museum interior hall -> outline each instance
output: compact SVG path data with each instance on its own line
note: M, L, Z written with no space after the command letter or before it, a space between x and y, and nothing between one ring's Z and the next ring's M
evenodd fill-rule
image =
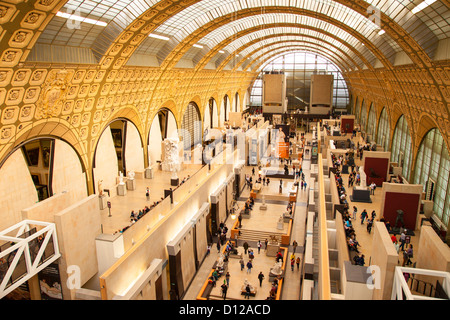
M0 300L151 300L220 301L448 300L450 295L450 11L450 0L16 0L1 0L0 5Z

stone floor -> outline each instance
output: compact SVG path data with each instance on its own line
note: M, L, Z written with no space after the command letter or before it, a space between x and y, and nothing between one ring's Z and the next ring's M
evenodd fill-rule
M117 196L109 199L112 205L110 217L108 208L101 211L103 233L112 233L130 224L130 210L138 210L162 198L164 190L170 188L170 182L171 172L156 171L153 179L136 179L136 190L128 191L125 196ZM283 192L279 193L279 178L272 178L269 186L264 186L259 193L250 219L243 219L243 227L255 230L286 233L287 223L283 224L283 230L277 229L277 222L280 215L285 211L290 190L294 181L290 179L283 179ZM240 294L240 290L245 278L258 289L256 296L249 299L262 300L268 296L271 285L268 280L268 275L275 262L274 257L266 257L264 249L258 254L255 242L249 242L255 253L254 268L250 274L240 270L238 259L230 259L229 270L231 275L230 286L227 295L227 299L245 299ZM366 225L360 223L359 214L365 208L369 214L374 210L379 213L381 197L381 188L377 188L372 198L372 203L353 203L349 197L349 204L351 208L356 205L358 209L358 217L353 223L362 252L366 257L366 265L370 264L373 234L369 234L366 229ZM299 246L295 255L303 259L302 252L303 241L305 237L305 223L307 212L307 196L309 191L299 189L291 237L291 245L293 240L297 240ZM195 300L200 290L207 278L215 261L218 257L218 253L214 243L211 252L204 260L185 293L184 300ZM291 271L289 260L286 266L285 277L282 294L282 300L300 300L300 283L301 271L295 266L294 271ZM181 179L194 174L200 169L202 165L186 165L178 175ZM303 171L308 182L310 174L310 161L306 159L303 163ZM255 168L254 181L258 174L258 167L244 166L244 174L252 175L252 169ZM239 206L243 205L243 201L249 196L250 190L245 187L239 199ZM219 288L223 281L223 277L218 283L218 287L212 291L212 295L220 299L221 295ZM261 288L257 276L261 270L266 277ZM260 210L262 195L266 197L267 210ZM415 231L416 235L411 239L416 251L418 242L419 232ZM145 191L148 186L151 191L151 200L147 201ZM234 222L230 217L225 222L230 231ZM348 175L343 174L344 184L347 188ZM288 247L288 257L293 253L292 246ZM239 251L243 251L242 245L243 241L239 241ZM400 252L399 257L399 263L403 262ZM277 164L272 164L273 168L277 168ZM307 133L306 138L311 138ZM376 219L380 218L378 213Z
M108 199L111 203L111 213L108 208L101 210L101 216L103 233L112 234L130 224L130 216L132 209L136 212L143 208L164 197L164 190L172 187L170 183L172 173L159 170L154 172L153 179L140 179L136 178L136 190L127 190L126 196L116 196ZM191 176L201 169L202 165L192 164L185 164L182 169L178 174L180 181L189 175ZM150 190L150 201L147 201L146 196L146 189L148 186Z

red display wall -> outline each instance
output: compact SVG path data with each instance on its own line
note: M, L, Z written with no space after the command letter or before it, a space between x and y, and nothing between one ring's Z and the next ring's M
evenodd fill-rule
M416 226L416 222L418 210L420 203L420 195L418 194L403 193L391 192L386 192L385 196L384 211L383 215L386 220L390 222L392 228L394 226L397 215L397 210L403 210L404 214L403 218L405 224L405 228L410 230L414 230ZM400 227L400 221L399 224Z
M341 132L350 133L352 133L354 128L354 119L341 119ZM348 128L346 128L347 126L348 123Z
M364 172L366 173L367 179L366 185L370 185L373 181L378 187L381 187L383 182L385 182L387 178L387 175L389 163L389 159L385 158L375 158L367 157L365 158L364 167ZM370 177L371 172L371 168L373 168L375 173L376 174L381 177L379 178L374 178Z

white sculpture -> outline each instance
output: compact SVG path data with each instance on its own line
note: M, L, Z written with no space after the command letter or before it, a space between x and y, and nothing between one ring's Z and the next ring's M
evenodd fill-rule
M163 156L162 169L164 171L168 171L172 172L181 170L180 169L179 146L179 140L177 139L167 138L162 142L163 146Z
M250 291L253 292L254 290L254 288L250 283L247 278L244 280L244 287L245 289L248 285L250 287Z
M282 130L282 128L279 128L279 130L277 136L277 142L284 142L285 140L285 134Z
M278 262L277 261L271 269L270 272L273 274L277 275L281 275L282 271L282 263L283 262L279 261Z
M102 186L103 180L100 180L98 183L98 192L100 197L102 197L104 193L103 192L103 188Z
M122 171L120 171L119 176L119 184L121 185L125 184L123 180L123 175Z
M135 172L133 171L129 171L128 173L128 177L130 180L134 179L135 175Z
M217 263L217 267L218 267L222 268L224 264L224 256L222 252L218 259Z

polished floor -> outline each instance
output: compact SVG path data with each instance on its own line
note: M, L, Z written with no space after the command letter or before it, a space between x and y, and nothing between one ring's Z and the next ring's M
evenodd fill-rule
M136 190L128 191L125 196L118 196L108 199L111 203L111 215L108 209L101 210L103 233L113 233L129 224L131 210L137 211L163 197L164 189L170 188L170 181L171 173L158 170L154 175L153 179L136 179ZM273 178L268 186L263 186L257 197L250 219L243 219L243 228L258 231L286 233L288 223L284 223L282 231L280 230L277 223L280 216L286 209L288 196L293 183L293 179L282 179L283 190L280 195L279 188L280 178ZM268 275L275 262L275 258L266 256L264 248L258 253L255 241L247 241L255 253L254 267L250 274L245 268L241 271L238 259L230 259L228 270L231 276L227 299L245 299L240 293L244 281L249 281L257 290L256 296L249 298L255 300L263 300L268 297L271 286ZM373 211L380 212L381 188L377 188L372 198L372 203L352 203L350 197L348 199L350 206L356 205L358 209L358 217L353 223L361 249L366 258L366 265L370 265L370 259L373 243L373 234L368 232L365 224L360 224L359 213L365 208L369 213ZM291 244L295 240L300 244L294 253L292 245L288 247L288 257L294 254L303 260L302 254L305 235L305 222L307 213L307 190L299 190L297 200L295 214L291 236ZM209 274L214 263L219 257L215 244L213 242L210 255L206 256L184 296L183 300L195 300ZM289 262L286 265L281 300L301 300L301 261L299 270L295 264L293 272ZM202 166L198 165L186 165L178 175L182 179L197 172ZM211 293L211 299L222 299L220 286L225 278L221 278ZM310 160L303 160L303 170L307 182L310 177ZM244 188L238 203L241 206L250 193L250 189ZM256 170L253 180L258 176L257 167L245 166L243 170L245 174L252 176L252 168ZM419 232L415 231L416 235L410 239L417 253ZM263 194L266 198L267 210L261 210L260 207ZM258 275L260 271L266 276L263 282L259 287ZM145 191L148 186L151 191L151 198L149 202L145 196ZM230 217L225 223L230 231L234 222ZM348 175L343 174L344 184L347 187ZM240 239L238 250L243 253L242 241ZM399 264L403 263L401 251L399 257ZM311 139L308 133L305 138ZM245 263L249 259L244 256ZM360 164L358 159L356 165ZM380 218L379 213L376 220Z

